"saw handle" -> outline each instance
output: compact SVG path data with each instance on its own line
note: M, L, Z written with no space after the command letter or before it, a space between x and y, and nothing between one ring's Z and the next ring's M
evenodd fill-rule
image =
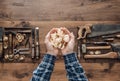
M91 30L90 25L86 25L82 27L79 27L78 36L77 40L78 39L82 39L85 38L88 33L91 33Z

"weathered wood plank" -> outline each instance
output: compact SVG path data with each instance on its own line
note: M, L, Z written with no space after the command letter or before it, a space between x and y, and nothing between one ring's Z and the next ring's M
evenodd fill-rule
M36 1L30 0L0 0L0 20L32 20L47 21L51 21L55 20L59 21L62 20L66 21L71 20L90 20L120 20L120 5L120 0L73 0L50 0L52 1L46 0L34 0Z

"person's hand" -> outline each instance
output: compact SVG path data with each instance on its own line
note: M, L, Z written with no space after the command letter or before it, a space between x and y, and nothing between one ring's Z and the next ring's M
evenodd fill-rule
M51 29L48 33L45 38L45 43L47 51L47 54L50 54L56 56L58 53L58 49L54 48L50 41L50 34L56 32L58 28L55 28Z
M62 28L63 31L67 33L70 37L70 39L66 47L63 49L61 51L63 55L69 54L74 52L75 41L75 37L72 32L71 34L68 29L64 28Z

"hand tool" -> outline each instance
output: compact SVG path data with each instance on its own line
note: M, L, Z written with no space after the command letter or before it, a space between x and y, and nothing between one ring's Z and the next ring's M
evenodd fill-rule
M87 44L82 44L81 47L82 53L86 53L87 52L86 45Z
M20 56L21 55L17 54L15 56L14 54L14 59L17 60L18 60Z
M4 42L4 49L7 49L8 47L8 42Z
M0 29L0 61L2 59L3 55L3 38L4 30L1 26Z
M39 38L39 27L36 27L35 30L35 38L36 46L35 44L36 50L36 59L39 59L40 57L40 51Z
M101 54L101 51L97 50L95 51L95 55Z
M6 61L7 59L8 61L9 56L7 53L4 57Z
M18 54L30 54L29 49L30 48L22 48L18 49L14 49L13 52L15 55Z
M8 59L9 61L13 61L14 59L14 55L12 54L10 55L8 55Z
M110 53L96 55L92 55L88 54L84 55L85 60L86 59L95 58L96 59L101 58L105 58L106 60L106 58L110 59L114 59L120 57L118 56L120 55L115 52L108 52Z
M99 45L103 45L101 46L105 45L109 45L109 42L86 42L86 44L90 44Z
M31 56L33 60L35 57L35 30L36 29L32 28L32 53Z
M25 56L23 55L22 54L19 58L19 61L21 61L25 60Z
M78 27L79 29L78 34L78 38L76 39L81 39L86 38L87 34L91 33L91 25L86 25Z
M102 40L105 40L103 41L109 42L113 42L114 40L114 38L107 38Z
M95 37L108 35L118 33L120 32L120 25L118 24L114 25L110 24L112 25L108 24L94 24L96 25L92 25L91 30L91 34L90 32L87 36L87 38L90 38Z
M31 33L31 30L23 30L21 31L17 31L17 33L23 33L27 34Z
M22 42L25 38L25 35L21 34L22 33L17 33L16 36L16 38L18 42Z
M111 46L110 45L104 46L86 46L86 44L82 44L81 46L83 47L81 47L82 53L86 53L88 49L89 50L99 50L104 49L102 50L107 49L111 49Z
M4 49L7 49L8 47L8 36L4 35L3 38L3 45Z
M12 55L13 53L13 37L12 33L9 33L8 39L9 37L9 44L8 42L9 46L8 44L9 50L9 55Z
M6 42L8 42L8 38L5 34L3 37L3 41Z
M103 39L108 38L120 38L120 35L110 35L106 36L102 36Z
M88 46L90 47L86 47L86 49L91 50L104 49L110 49L112 47L110 46Z
M94 55L94 51L90 51L88 52L90 55Z

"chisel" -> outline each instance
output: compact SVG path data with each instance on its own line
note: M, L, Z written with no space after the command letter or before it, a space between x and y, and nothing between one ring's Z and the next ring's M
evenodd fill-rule
M35 43L36 45L35 46L36 50L35 48L36 52L36 59L39 59L40 57L40 51L39 38L39 27L36 27L35 30Z

